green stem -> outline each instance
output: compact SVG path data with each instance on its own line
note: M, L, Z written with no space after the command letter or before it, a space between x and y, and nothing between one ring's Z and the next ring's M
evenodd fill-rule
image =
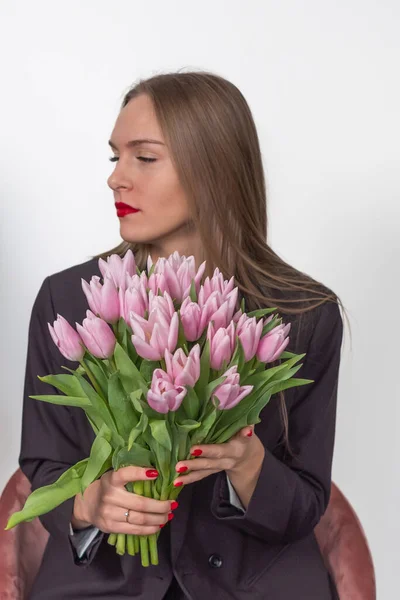
M84 368L87 375L93 387L102 399L105 400L104 396L99 386L88 365L83 358L80 362L81 366Z
M136 535L134 537L134 548L135 554L138 554L140 549L139 537L140 536Z
M112 355L109 359L109 361L114 370L115 373L117 370L117 366L115 360L113 356Z
M128 534L127 537L127 550L129 555L134 556L135 554L134 539L134 535L130 534Z
M112 328L114 334L116 339L117 339L117 342L119 342L118 333L118 322L116 323L111 324Z
M144 488L144 482L142 481L137 481L133 482L133 491L135 494L143 496Z
M150 553L150 560L152 565L158 565L159 563L158 559L157 538L157 534L152 534L147 536L148 540L148 546ZM152 490L154 482L150 480L144 482L144 496L149 498L153 497Z
M107 541L108 543L109 544L115 546L117 539L117 534L113 533L110 533Z
M143 567L147 567L150 565L149 558L148 536L139 536L140 549L141 557L141 563Z
M139 535L141 536L137 536L139 540L139 544L141 557L141 564L145 567L149 566L149 553L148 540L148 536ZM145 488L149 482L139 481L135 481L133 485L134 493L145 497Z
M157 538L157 534L152 534L148 536L148 540L150 552L150 556L151 564L153 565L157 565L159 564L158 555Z
M126 554L125 553L126 543L126 535L124 534L120 534L120 532L117 536L116 549L117 554L122 555Z
M143 495L148 498L151 498L152 496L152 491L151 487L152 481L150 480L143 482Z

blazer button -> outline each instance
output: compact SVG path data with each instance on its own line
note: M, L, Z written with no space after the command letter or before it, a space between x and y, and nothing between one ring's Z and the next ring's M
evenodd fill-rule
M219 568L221 567L223 563L222 559L219 555L215 554L211 554L208 560L209 564L212 568Z

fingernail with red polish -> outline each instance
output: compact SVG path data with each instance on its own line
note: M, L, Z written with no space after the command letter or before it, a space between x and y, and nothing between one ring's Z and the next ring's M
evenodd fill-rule
M178 487L183 485L183 482L181 481L176 481L178 482L174 482L174 487Z
M250 430L247 434L248 437L251 437L253 434L253 430Z
M168 521L170 521L174 518L174 514L173 513L169 513L168 516Z
M163 524L159 525L159 528L163 528L165 525L166 524Z
M204 452L200 449L196 449L190 454L193 456L199 456Z
M159 474L157 470L153 469L148 469L145 474L146 474L147 477L157 477Z
M178 473L183 473L187 471L188 471L188 467L187 466L183 466L178 469L177 470Z
M171 510L175 510L179 505L180 504L176 501L172 501L171 506Z

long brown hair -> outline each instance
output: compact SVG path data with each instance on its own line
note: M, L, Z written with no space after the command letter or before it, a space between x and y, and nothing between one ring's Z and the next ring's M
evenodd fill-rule
M241 92L234 84L218 75L203 71L161 73L138 82L128 90L123 99L121 109L132 99L144 93L152 100L157 117L180 181L191 208L192 222L203 243L203 260L207 261L207 275L211 274L217 266L227 279L233 275L241 297L245 298L246 310L275 306L280 314L303 316L326 302L337 302L345 310L339 297L326 286L287 263L274 252L268 243L268 227L266 188L260 146L255 124L248 104ZM96 256L104 258L113 253L123 256L129 248L133 251L139 268L145 267L150 245L123 242L116 247ZM288 442L288 420L284 392L280 392L284 437Z

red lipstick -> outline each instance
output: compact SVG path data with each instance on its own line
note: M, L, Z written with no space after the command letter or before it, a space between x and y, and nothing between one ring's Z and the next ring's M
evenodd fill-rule
M122 202L116 202L115 205L117 212L117 216L119 217L123 217L129 214L139 212L139 209L136 209Z

